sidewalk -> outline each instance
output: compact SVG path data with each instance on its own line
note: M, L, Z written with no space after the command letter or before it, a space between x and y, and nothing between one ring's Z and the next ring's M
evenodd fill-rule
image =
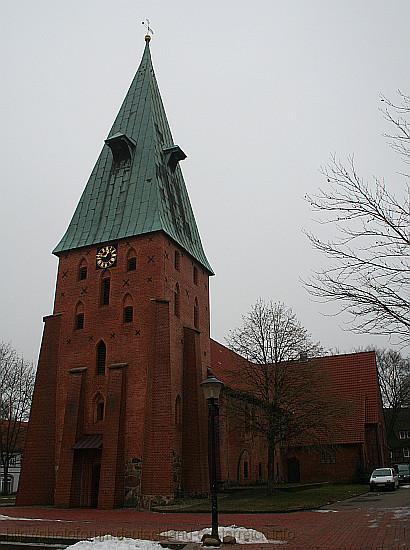
M220 514L220 525L235 525L255 529L264 533L267 538L272 540L272 544L247 544L242 550L266 550L280 546L289 550L404 550L410 548L410 510L406 509L391 510L323 512L299 512L283 514ZM194 531L210 526L210 515L205 514L138 512L128 509L108 510L37 508L28 507L20 508L2 507L0 511L0 539L11 535L22 537L30 535L43 539L48 538L78 540L110 534L120 537L160 540L160 533L167 530ZM6 519L6 515L15 519Z

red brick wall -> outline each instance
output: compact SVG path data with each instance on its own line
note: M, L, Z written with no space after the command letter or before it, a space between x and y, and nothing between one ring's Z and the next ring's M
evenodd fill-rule
M355 444L349 445L347 444L335 448L335 463L330 464L322 463L320 451L314 450L301 450L289 451L285 456L283 462L285 474L285 479L287 479L286 464L286 458L295 458L299 460L300 466L300 480L302 483L315 482L323 482L327 481L334 482L352 482L359 481L361 464L361 444Z
M219 419L220 441L220 480L229 485L253 485L267 480L267 453L266 446L262 438L244 430L243 419L237 416L234 411L231 410L223 397L220 401L220 414ZM247 464L247 470L248 478L245 477L245 461Z
M102 453L100 483L99 486L98 507L107 509L122 505L124 497L124 440L126 379L127 369L128 365L124 363L114 364L109 366L105 411L104 429Z
M67 395L64 414L64 420L62 440L60 450L59 463L56 478L55 505L62 507L68 507L73 505L75 497L72 484L74 453L73 447L78 437L80 436L83 429L84 407L84 386L86 371L86 367L76 369L72 369L68 380Z
M149 366L146 408L144 432L145 433L142 478L142 490L144 495L162 495L166 497L172 497L174 489L171 471L171 447L172 429L171 380L169 308L169 302L165 300L157 300L152 304L156 311L154 326L155 326L155 334L152 349L152 356Z
M172 408L171 415L173 427L171 441L174 462L180 462L182 470L179 475L182 490L189 493L202 492L208 490L207 473L206 406L199 384L205 377L211 362L210 349L209 274L188 255L168 239L165 245L165 296L170 302L170 323L171 399ZM175 424L175 406L179 395L181 399L183 431ZM180 317L174 316L174 290L177 282L180 290ZM194 325L194 312L195 298L199 306L199 322L197 329ZM174 262L175 250L180 251L180 269L175 269ZM174 464L173 476L178 477L177 464ZM194 283L194 266L197 270L197 281Z
M54 504L55 477L55 456L54 451L56 407L56 375L58 366L61 320L60 314L43 318L45 323L37 371L35 388L25 443L21 473L16 501L20 506L37 504L46 505Z
M111 281L110 305L100 307L100 282L103 271L95 268L95 256L98 246L86 249L74 250L60 257L54 311L63 314L62 326L59 377L57 397L57 429L56 454L58 458L61 442L67 373L70 368L84 366L88 368L85 395L85 433L95 433L102 430L103 426L95 425L93 404L97 391L106 396L107 376L96 375L96 346L101 339L105 342L107 350L106 365L124 362L128 364L128 380L126 402L126 413L127 421L125 431L127 457L141 457L143 452L143 432L147 368L152 344L153 310L151 299L163 295L164 262L163 249L164 239L161 234L119 241L117 265L109 270ZM132 296L134 305L134 321L128 324L123 323L123 300L128 293ZM84 330L74 330L74 317L76 304L81 300L84 305ZM136 271L127 271L126 262L128 251L133 248L136 252L137 266ZM78 271L80 263L83 259L87 261L88 275L86 280L78 280Z
M337 396L343 406L343 413L328 431L329 442L336 446L337 458L336 465L322 464L317 453L300 452L300 468L302 481L338 481L358 479L366 468L366 464L376 464L380 460L385 462L384 427L374 351L354 354L317 358L311 362L311 368L321 369L324 395ZM243 419L229 417L229 408L222 403L221 428L221 477L229 483L251 483L267 478L266 445L264 441L246 432ZM245 360L217 342L211 340L212 364L215 374L233 388L241 389L241 372L242 364ZM287 479L287 460L285 450L276 454L274 477L279 481ZM299 449L308 444L302 437L298 441ZM244 463L247 463L248 479L244 475Z
M201 363L200 334L194 329L184 328L184 361L182 403L183 403L181 420L182 442L180 449L182 461L182 472L181 487L184 493L201 493L207 490L208 484L208 472L206 459L207 455L207 426L206 422L207 416L206 404L203 395L203 391L200 386L202 380Z
M381 430L381 426L376 424L365 424L365 469L366 473L370 474L374 468L383 467L387 463L384 449L382 445L380 432Z
M118 466L115 487L115 504L120 504L117 490L123 483L123 474L126 464L142 463L143 489L150 495L171 495L180 485L182 442L181 430L175 424L175 404L179 395L183 411L183 373L184 327L193 328L195 297L199 306L199 323L196 347L195 384L204 377L210 362L208 274L189 256L161 232L122 240L117 243L118 253L116 265L105 272L95 267L95 255L100 246L93 246L64 253L60 256L55 297L54 312L59 320L59 333L53 333L53 340L43 338L42 357L53 356L54 379L45 382L43 372L47 365L39 369L37 387L33 404L33 440L37 449L27 454L46 458L42 467L48 479L53 479L55 466L63 472L67 470L67 449L63 441L65 419L69 422L66 411L69 376L70 369L86 367L81 400L81 430L77 431L75 437L86 434L105 433L109 421L95 422L95 397L100 394L107 399L108 385L108 365L115 363L127 363L127 380L119 422L123 435L123 450L111 458ZM67 505L71 482L69 473L60 473L57 500L61 505ZM102 339L107 349L105 375L96 375L96 346ZM101 281L103 274L110 277L110 304L104 306L100 305ZM132 323L123 323L123 304L133 303L134 318ZM134 271L127 271L127 256L132 248L136 254L138 268ZM84 313L84 329L75 329L75 313L79 303ZM180 289L180 317L174 314L174 289L177 282ZM21 500L34 492L32 482L22 479ZM48 498L33 496L30 501L35 504L52 502L53 482L48 490ZM50 397L55 403L55 425L48 422ZM87 278L79 281L79 266L87 263ZM174 258L175 249L180 253L180 269L175 269ZM203 404L198 402L195 426L203 413ZM48 396L48 405L35 405L44 393ZM103 499L99 504L105 507L113 504ZM198 280L194 282L193 267L197 268ZM199 485L206 484L201 474ZM198 471L203 471L205 466L202 462ZM150 409L155 402L157 408ZM50 454L50 443L54 450ZM104 434L104 446L107 440Z

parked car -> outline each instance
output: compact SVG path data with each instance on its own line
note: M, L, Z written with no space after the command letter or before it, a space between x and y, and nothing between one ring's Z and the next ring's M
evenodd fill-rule
M373 471L371 475L369 483L370 491L381 488L387 488L393 490L399 487L399 481L397 472L392 468L378 468Z
M410 465L406 463L402 463L404 464L398 464L394 467L398 473L399 484L406 484L410 483Z

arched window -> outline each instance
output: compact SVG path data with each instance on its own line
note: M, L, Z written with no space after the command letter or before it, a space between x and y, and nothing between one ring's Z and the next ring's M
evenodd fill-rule
M250 478L251 468L251 463L248 451L245 448L241 453L239 457L237 473L237 478L239 483L246 481Z
M102 421L104 418L104 402L102 401L100 402L98 402L96 406L96 421Z
M195 285L198 285L198 270L196 266L193 266L193 281Z
M132 248L128 251L127 256L127 271L132 271L136 270L137 266L137 261L136 254L135 250Z
M105 374L106 356L106 347L105 342L101 341L97 344L96 353L96 371L97 375L101 375Z
M174 313L178 318L180 315L180 292L179 285L180 284L176 283L174 291Z
M108 271L103 273L101 280L100 301L100 305L109 305L110 299L110 277Z
M100 422L104 419L105 405L104 399L102 395L98 392L94 399L94 423Z
M175 269L179 271L180 269L180 253L176 250L175 249L174 261L174 265Z
M84 328L84 306L82 302L78 302L75 311L74 325L76 330L79 330Z
M199 299L195 298L194 309L194 327L197 329L199 329L199 305L198 300Z
M133 321L134 314L133 309L134 311L133 304L133 300L130 294L128 294L124 297L123 302L123 323L132 323Z
M177 426L181 426L182 422L182 409L181 398L179 394L176 398L175 403L175 425Z
M80 280L85 280L87 277L87 263L85 259L83 258L80 263L79 265L78 278Z

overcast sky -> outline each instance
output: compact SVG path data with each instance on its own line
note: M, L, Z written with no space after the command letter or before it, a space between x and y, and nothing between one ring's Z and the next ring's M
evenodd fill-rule
M181 165L207 256L216 274L211 283L212 336L221 342L259 296L290 305L304 325L324 346L345 352L370 344L386 345L386 339L345 332L341 318L325 316L335 310L313 302L299 281L326 260L311 249L301 229L318 229L303 195L316 192L324 182L319 170L333 152L342 158L354 152L362 176L384 176L391 190L400 192L399 160L387 145L382 133L388 129L380 111L380 93L394 98L398 88L409 92L410 4L409 0L309 0L290 1L264 0L151 1L120 0L23 0L2 3L0 50L2 54L1 102L1 141L2 163L0 215L2 246L0 340L10 341L28 359L36 361L42 333L42 316L52 313L57 261L50 253L64 232L141 58L144 46L143 18L149 17L155 33L151 45L153 63L174 138L189 156Z

